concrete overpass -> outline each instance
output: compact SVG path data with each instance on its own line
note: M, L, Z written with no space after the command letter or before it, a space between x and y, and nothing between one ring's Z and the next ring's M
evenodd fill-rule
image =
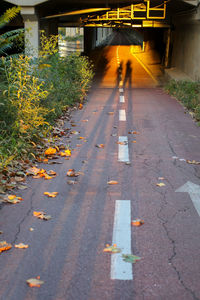
M117 0L52 0L4 0L4 3L21 6L21 14L25 28L31 28L31 31L27 31L25 40L29 40L29 49L26 45L26 49L34 50L34 55L38 56L39 42L39 30L44 29L47 35L56 34L59 27L81 26L84 27L85 47L85 51L88 52L110 33L110 28L118 28L127 27L144 33L144 39L148 40L153 38L158 40L163 39L165 46L165 67L174 67L185 73L193 79L200 80L200 63L199 59L200 43L200 29L199 25L200 15L199 0L166 0ZM162 35L158 34L158 28Z

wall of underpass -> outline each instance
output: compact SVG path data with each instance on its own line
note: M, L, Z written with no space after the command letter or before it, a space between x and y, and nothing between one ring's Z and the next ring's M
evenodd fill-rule
M179 20L178 18L175 25L175 29L172 33L172 48L171 63L171 67L175 68L179 71L183 72L193 80L200 80L200 11L199 7L194 14L187 16L182 16Z

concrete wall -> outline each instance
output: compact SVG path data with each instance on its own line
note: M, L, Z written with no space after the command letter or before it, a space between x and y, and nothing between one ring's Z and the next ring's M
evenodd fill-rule
M112 28L96 28L96 46L102 45L101 44L102 42L106 40L106 39L112 32Z
M172 50L171 67L178 68L176 69L185 73L194 80L200 80L200 25L199 18L200 14L198 10L194 15L189 17L185 16L185 20L187 20L187 23L183 23L183 19L177 21L172 37Z

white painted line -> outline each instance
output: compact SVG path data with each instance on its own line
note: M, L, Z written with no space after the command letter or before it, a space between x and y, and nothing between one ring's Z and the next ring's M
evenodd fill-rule
M112 244L116 244L118 248L122 249L120 253L115 253L111 255L111 279L126 280L132 280L133 278L132 268L132 264L123 261L122 254L131 254L131 205L130 200L116 200L115 207L114 225L113 230L113 235Z
M122 93L124 92L123 88L119 88L119 92Z
M125 99L123 95L120 95L120 103L124 103L125 101Z
M126 114L125 110L119 110L119 121L126 121Z
M195 208L199 216L200 216L200 186L189 181L175 191L176 192L187 192L189 194Z
M118 144L118 161L123 162L129 162L129 157L128 142L128 138L125 136L119 136L119 143L123 143L122 144Z

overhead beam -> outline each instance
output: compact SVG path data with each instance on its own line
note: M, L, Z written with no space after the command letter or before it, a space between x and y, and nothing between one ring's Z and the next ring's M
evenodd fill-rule
M24 6L34 6L42 3L47 1L49 0L4 0L7 2L11 3L15 5Z

